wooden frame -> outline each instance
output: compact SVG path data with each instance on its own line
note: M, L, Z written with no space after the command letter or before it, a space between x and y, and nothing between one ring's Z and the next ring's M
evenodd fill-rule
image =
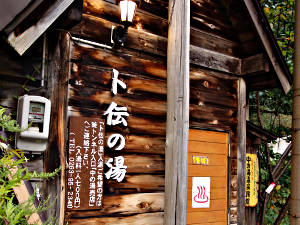
M169 23L168 40L167 63L167 121L165 159L165 204L164 225L181 225L186 223L187 187L187 167L189 120L189 65L190 61L189 57L190 35L190 0L169 0Z
M246 93L246 84L245 82L241 77L238 81L238 125L237 129L238 141L237 164L237 181L238 185L237 194L237 207L238 207L237 211L238 215L237 220L238 224L245 224L245 177L246 169L245 171L246 161L246 107L247 103L246 98L247 94Z
M228 172L227 181L227 202L227 213L228 217L227 224L230 225L230 220L231 198L231 161L231 135L230 130L216 129L203 128L196 126L190 126L189 129L195 129L207 131L221 132L229 134L228 135L228 159L227 174Z

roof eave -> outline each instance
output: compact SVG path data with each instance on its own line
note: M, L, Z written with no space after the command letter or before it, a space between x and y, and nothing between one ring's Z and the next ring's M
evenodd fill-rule
M292 81L292 77L289 71L288 67L274 36L267 19L265 15L260 6L260 3L256 0L243 0L246 6L254 24L262 42L268 55L276 73L279 80L282 88L285 93L288 93L291 88Z

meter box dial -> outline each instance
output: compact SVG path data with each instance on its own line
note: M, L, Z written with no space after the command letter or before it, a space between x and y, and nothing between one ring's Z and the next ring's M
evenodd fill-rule
M49 134L49 130L51 107L51 101L41 96L25 95L19 98L18 105L18 111L17 116L18 122L21 128L26 130L21 132L16 135L16 144L17 148L35 153L37 153L45 151Z

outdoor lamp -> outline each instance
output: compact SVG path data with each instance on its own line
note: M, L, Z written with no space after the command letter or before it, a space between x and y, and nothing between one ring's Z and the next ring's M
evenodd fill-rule
M136 6L136 2L135 2L131 0L121 0L119 5L120 7L120 11L121 21L123 25L124 26L118 26L115 28L113 28L112 35L112 39L113 43L117 46L123 45L123 44L125 41L127 36L128 28L130 25L132 23L135 12Z

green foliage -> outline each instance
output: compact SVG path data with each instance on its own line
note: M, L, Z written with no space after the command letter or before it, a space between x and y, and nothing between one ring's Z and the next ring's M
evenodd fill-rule
M275 224L274 223L278 216L281 209L283 208L290 193L290 166L286 172L282 175L277 183L277 185L273 191L271 198L267 206L267 210L265 214L265 219L264 224L266 225L271 224ZM264 154L265 150L261 149L262 154L260 155L261 163L261 189L263 194L265 190L271 182L271 177L268 172L266 154ZM271 164L273 168L277 165L281 155L270 150ZM280 225L288 225L290 221L287 214L282 221ZM290 160L291 155L287 159L287 161Z
M280 89L273 89L259 92L259 98L257 99L256 93L250 93L250 120L258 125L259 125L258 119L260 114L263 128L280 137L291 138L292 106L292 90L285 96ZM294 26L295 22L294 18L295 12L295 0L260 0L263 9L268 19L271 28L291 73L293 72L294 41ZM267 207L264 224L274 224L274 223L290 192L290 167L277 183L277 186L273 192ZM261 158L261 169L260 173L261 177L261 193L262 195L271 181L271 177L269 173L265 149L261 149L260 160ZM281 155L274 153L271 148L270 152L271 162L273 169L277 164L281 156ZM287 214L282 221L280 225L285 225L289 224L289 219ZM260 104L256 104L258 100Z
M282 51L282 53L286 60L291 72L292 72L293 64L294 42L294 27L295 5L295 0L284 0L280 1L276 0L261 0L262 6L270 24L271 29L272 29L277 40L279 46Z
M48 179L53 177L58 174L60 169L58 169L51 173L43 173L29 172L27 168L22 166L27 160L22 151L22 150L9 149L5 143L5 139L2 135L1 139L2 141L0 146L1 150L0 167L0 225L6 225L8 224L12 225L19 224L23 225L28 224L27 220L32 214L44 211L48 209L54 204L49 202L49 199L47 199L43 202L35 209L34 205L35 192L28 201L21 203L17 204L13 188L19 186L23 181L27 181L33 178ZM20 132L21 130L17 124L16 121L11 119L10 115L5 115L5 109L1 107L0 112L0 129L11 132ZM44 224L54 224L53 220L49 220Z

